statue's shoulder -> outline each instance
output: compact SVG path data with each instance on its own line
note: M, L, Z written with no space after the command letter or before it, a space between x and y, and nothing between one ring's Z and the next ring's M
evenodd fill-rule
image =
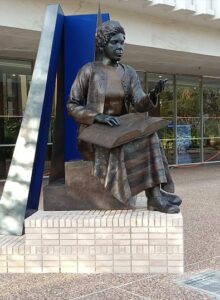
M87 72L92 70L92 66L93 62L89 62L87 63L81 67L80 72Z
M83 79L81 80L88 79L89 79L92 73L93 69L93 62L89 62L87 63L81 67L78 71L76 79L78 78L79 79Z
M126 74L129 76L137 76L137 74L135 70L132 66L125 64L121 64L124 69Z
M90 73L96 71L100 69L103 69L103 64L100 62L89 62L85 64L80 70L81 72L89 74L87 73Z

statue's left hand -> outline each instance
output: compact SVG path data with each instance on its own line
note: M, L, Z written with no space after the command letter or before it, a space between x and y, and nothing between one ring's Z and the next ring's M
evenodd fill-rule
M95 117L95 121L99 123L106 124L113 127L114 126L119 126L120 124L120 122L118 118L113 116L99 113Z
M163 79L159 80L159 82L155 85L154 92L156 95L161 93L165 88L165 85L167 81L167 79L161 80Z

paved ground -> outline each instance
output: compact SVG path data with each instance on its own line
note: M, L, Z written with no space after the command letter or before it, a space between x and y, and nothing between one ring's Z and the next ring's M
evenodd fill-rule
M195 291L177 284L180 279L207 269L213 269L220 270L220 164L212 165L182 168L176 168L171 170L176 184L176 191L183 199L182 210L184 221L185 267L185 274L181 276L177 275L158 275L140 274L132 275L120 274L116 275L110 274L85 275L63 274L46 274L42 275L38 274L34 275L26 274L0 274L0 299L92 299L109 299L113 300L122 299L153 299L169 299L173 300L192 299L198 300L203 299L217 299L206 294Z

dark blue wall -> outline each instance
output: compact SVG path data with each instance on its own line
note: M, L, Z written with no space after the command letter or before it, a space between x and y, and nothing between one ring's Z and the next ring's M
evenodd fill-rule
M64 87L64 102L66 103L69 95L72 83L79 69L85 64L89 62L94 61L95 45L95 38L97 15L93 14L91 15L65 16L64 20ZM65 118L65 161L80 159L80 155L76 147L76 143L77 125L73 121L67 114L65 105ZM102 17L103 21L109 20L109 14L103 14Z

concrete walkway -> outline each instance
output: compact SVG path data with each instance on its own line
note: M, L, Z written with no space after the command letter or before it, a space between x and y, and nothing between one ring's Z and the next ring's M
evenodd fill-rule
M208 269L220 270L220 164L203 166L184 167L171 169L176 185L176 192L183 198L182 210L184 221L185 267L185 274L181 276L177 275L171 275L167 276L161 275L138 274L134 275L120 274L115 275L111 274L84 275L64 274L0 274L0 299L109 299L113 300L122 299L169 299L173 300L186 299L216 299L213 296L184 287L176 282L181 279Z

